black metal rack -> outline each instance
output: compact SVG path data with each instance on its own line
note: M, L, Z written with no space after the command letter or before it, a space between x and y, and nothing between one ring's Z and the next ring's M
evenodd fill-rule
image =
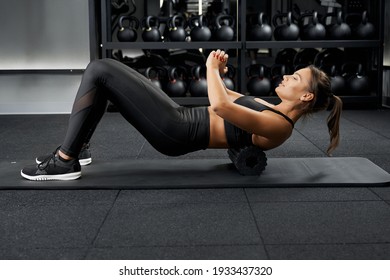
M204 48L207 43L207 49L234 49L238 51L237 60L237 91L245 90L244 85L247 79L245 72L247 60L247 50L254 49L313 48L345 48L357 49L355 48L370 49L375 55L375 61L369 61L370 66L376 74L377 82L372 87L372 94L368 96L341 96L345 104L360 104L377 106L381 106L382 94L383 26L384 22L384 0L379 0L376 4L376 12L378 33L378 37L373 40L347 40L295 41L246 41L246 20L237 20L237 37L236 41L224 42L211 41L203 42L142 42L138 41L129 43L125 42L113 42L111 32L112 28L109 16L111 7L110 0L90 0L91 17L90 21L92 26L93 33L91 33L91 45L95 44L94 52L99 54L100 58L110 57L111 51L115 49L146 49L150 50L169 49L197 49ZM184 105L204 105L209 103L207 97L184 97L182 98L172 98L178 103ZM237 19L246 19L247 13L247 0L237 0ZM271 102L277 100L277 97L269 96L263 98ZM262 0L266 2L271 2L271 0ZM291 0L286 1L291 5Z

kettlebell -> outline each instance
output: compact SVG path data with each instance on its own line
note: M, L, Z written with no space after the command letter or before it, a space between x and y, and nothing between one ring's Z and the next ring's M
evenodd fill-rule
M298 51L294 57L293 64L296 69L297 67L297 65L302 65L307 66L314 63L316 57L319 52L317 49L313 48L303 48ZM284 64L288 65L285 63L284 63Z
M332 65L330 71L331 85L332 93L336 95L345 95L346 93L346 83L344 77L343 77L337 73L336 65Z
M184 97L186 94L187 90L187 86L184 80L180 76L178 67L170 67L168 71L168 82L166 87L166 91L169 96L174 97Z
M168 24L169 30L169 37L170 41L185 41L186 37L185 26L185 19L183 16L179 15L174 15L173 17L169 18Z
M288 66L289 67L293 67L295 56L296 58L297 52L295 49L291 48L286 48L281 50L277 53L277 54L275 58L275 64L283 64Z
M235 88L235 84L234 80L235 74L235 68L230 64L226 65L226 66L228 70L223 76L222 74L222 79L227 89L234 90Z
M271 91L271 81L267 78L265 74L266 68L267 67L261 64L253 64L246 68L246 73L249 78L249 79L247 83L247 89L250 95L253 96L265 96L270 95Z
M300 31L300 38L303 40L321 40L325 38L326 36L326 30L324 25L319 22L317 10L312 13L306 13L301 16L300 19L301 26ZM311 17L310 21L306 24L304 24L305 18L308 18L306 17Z
M161 70L156 67L150 66L145 69L145 74L144 72L145 77L149 80L156 86L161 89L163 88L160 79L160 72Z
M112 14L121 15L119 14L127 13L129 10L129 5L128 0L111 0L111 1Z
M362 12L362 16L360 24L353 30L353 34L356 39L370 39L374 38L375 34L375 28L373 24L369 22L368 21L367 11Z
M338 48L323 48L315 57L314 62L313 64L318 67L322 68L323 67L330 67L335 64L337 69L341 69L341 67L345 62L345 55L344 51Z
M121 16L118 23L119 27L117 34L118 41L123 42L133 42L137 40L137 33L136 29L140 28L139 27L139 23L138 19L132 16ZM128 21L128 26L124 26L124 21Z
M198 15L200 16L193 16L191 17L189 22L191 30L190 33L190 37L192 41L209 41L212 35L211 31L207 25L207 23L203 15Z
M274 31L274 36L276 40L289 40L293 41L298 39L299 37L299 28L293 21L292 14L293 13L289 12L287 14L283 13L279 13L273 16L273 24L275 28ZM285 18L287 23L283 23L283 18Z
M264 18L265 16L263 12L258 12L256 20L257 18L256 24L252 25L248 33L248 39L252 41L268 41L272 39L272 30L271 26L267 23L265 22Z
M336 15L336 22L327 26L327 35L329 39L336 40L345 40L350 38L351 36L351 30L350 26L346 23L344 22L343 15L342 11L339 11ZM330 16L334 16L334 14L328 14L323 18L325 19Z
M346 72L343 74L346 78L346 81L349 94L352 95L360 96L369 95L370 91L370 85L368 77L364 75L363 71L363 67L361 63L347 63L343 65L343 72Z
M216 29L214 32L214 37L216 41L232 41L234 37L234 29L233 29L235 22L234 18L231 15L221 14L216 17L215 21Z
M208 95L207 86L207 80L201 72L202 67L200 65L196 65L191 68L192 79L190 83L189 90L191 96L196 97L205 97Z
M158 42L162 40L162 37L160 32L158 28L159 28L159 20L157 17L153 16L147 16L144 20L144 25L142 35L143 40L146 42Z

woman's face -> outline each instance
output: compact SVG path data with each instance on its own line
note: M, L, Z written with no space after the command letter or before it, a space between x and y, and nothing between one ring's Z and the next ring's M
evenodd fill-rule
M297 71L291 75L284 75L282 81L275 90L277 94L281 99L292 100L300 100L302 95L309 93L309 83L311 79L311 70L308 68L304 68Z

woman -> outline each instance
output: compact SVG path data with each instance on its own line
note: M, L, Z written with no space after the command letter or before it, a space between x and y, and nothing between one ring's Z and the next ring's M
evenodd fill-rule
M328 108L330 101L334 100L334 106L328 118L330 137L329 153L335 149L339 141L339 121L342 105L341 99L331 94L330 81L326 74L312 66L297 71L292 75L285 75L283 81L275 90L282 102L277 105L270 104L263 100L234 92L225 87L220 74L228 71L226 67L228 56L224 51L218 50L210 53L206 62L208 93L210 106L190 108L180 106L174 102L161 90L153 85L143 76L134 70L119 62L109 59L100 60L91 62L85 72L73 106L66 135L63 144L51 156L39 157L37 166L27 167L21 170L21 175L28 180L72 180L81 177L79 154L88 143L107 106L108 101L112 102L123 116L161 153L172 156L176 156L202 149L215 148L243 147L255 144L264 150L275 148L287 140L292 133L295 122L304 115Z

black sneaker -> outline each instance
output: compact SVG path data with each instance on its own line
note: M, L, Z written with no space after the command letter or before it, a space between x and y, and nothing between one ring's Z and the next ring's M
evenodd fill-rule
M76 159L66 161L59 157L55 151L53 154L37 165L33 166L26 167L21 170L21 176L29 180L39 181L42 180L73 180L78 179L81 175L81 167L79 161Z
M80 152L78 156L80 165L83 166L91 164L92 160L91 153L89 149L89 144L85 145L84 145ZM40 156L36 158L36 163L38 164L42 163L45 159L51 156L52 155L43 155L45 156ZM57 153L60 147L58 147L55 152L56 153Z

